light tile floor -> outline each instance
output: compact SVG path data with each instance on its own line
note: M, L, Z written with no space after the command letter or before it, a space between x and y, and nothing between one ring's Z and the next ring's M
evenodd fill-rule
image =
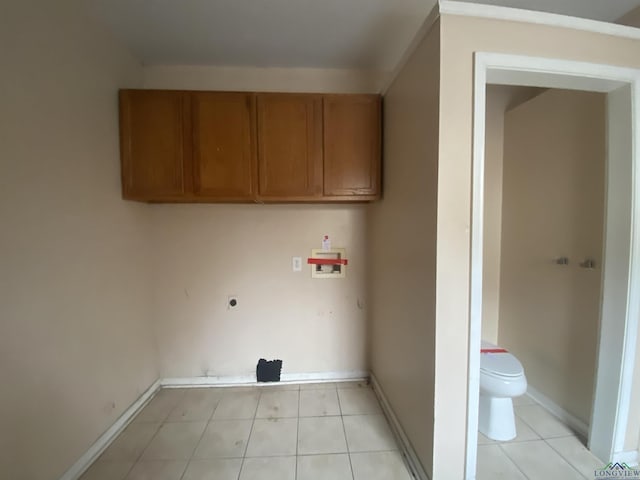
M517 437L509 442L496 442L479 433L478 450L477 480L507 479L512 480L594 480L594 470L603 468L603 463L593 456L584 446L584 442L568 427L526 395L514 399Z
M163 389L145 407L83 476L81 480L406 480L411 480L389 426L372 389L361 381L344 383L179 389ZM561 446L570 450L572 445Z

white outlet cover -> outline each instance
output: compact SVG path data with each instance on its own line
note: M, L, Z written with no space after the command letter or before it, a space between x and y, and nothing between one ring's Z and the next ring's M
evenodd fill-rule
M302 270L302 258L300 257L292 257L292 270L295 272L301 272Z

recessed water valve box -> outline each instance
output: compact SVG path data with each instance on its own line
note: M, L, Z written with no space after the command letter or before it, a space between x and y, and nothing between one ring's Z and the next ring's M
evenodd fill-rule
M342 248L328 249L330 250L320 249L312 249L311 257L306 261L311 267L312 278L344 278L346 274L346 268L348 261L346 258L346 249Z

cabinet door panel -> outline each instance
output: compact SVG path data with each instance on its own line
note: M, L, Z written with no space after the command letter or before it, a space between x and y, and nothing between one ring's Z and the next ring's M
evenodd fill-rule
M255 190L256 171L255 126L255 99L254 94L214 92L193 92L192 97L193 159L194 185L195 195L215 199L238 200L251 200Z
M299 199L321 197L322 179L322 122L321 97L317 95L279 94L260 94L257 99L258 115L259 196L278 199Z
M327 95L324 99L324 196L344 196L375 195L379 194L380 176L380 98L376 95Z
M177 91L160 91L122 90L120 96L122 176L123 184L123 193L126 198L149 200L160 200L185 194L185 182L184 175L185 153L184 131L185 125L185 94Z

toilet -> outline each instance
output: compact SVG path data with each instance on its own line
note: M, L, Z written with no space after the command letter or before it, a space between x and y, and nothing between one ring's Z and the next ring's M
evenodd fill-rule
M504 349L486 341L482 341L481 349L480 370L479 430L483 434L491 439L499 441L507 441L516 437L515 419L512 398L525 394L527 387L527 382L523 367L516 357Z

